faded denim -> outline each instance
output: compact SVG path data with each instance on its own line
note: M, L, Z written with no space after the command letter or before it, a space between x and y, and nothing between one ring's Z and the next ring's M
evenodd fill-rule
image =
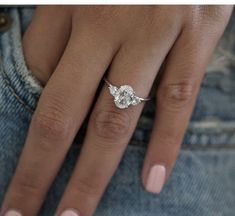
M192 117L183 144L181 151L172 175L160 195L151 194L145 191L140 180L140 174L152 124L155 106L155 101L147 102L137 127L117 170L110 183L98 207L95 216L216 216L235 216L235 15L234 13L229 25L214 54L213 59L208 67ZM28 127L42 89L39 83L25 65L21 44L21 37L31 19L35 8L9 8L6 12L12 17L11 27L6 31L0 33L0 207L3 200L5 192L12 176L25 141ZM49 193L40 213L41 216L51 216L54 212L79 153L85 131L85 124L76 137L64 164Z

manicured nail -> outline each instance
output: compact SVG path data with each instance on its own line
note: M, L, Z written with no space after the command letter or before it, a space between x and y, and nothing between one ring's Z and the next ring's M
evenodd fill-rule
M146 184L146 190L153 193L160 193L163 187L165 181L166 169L163 165L156 165L152 166L149 172L149 173Z
M10 210L6 212L5 215L6 216L22 216L22 214L15 210Z
M66 210L60 215L63 216L79 216L79 215L75 210L69 209L67 210Z

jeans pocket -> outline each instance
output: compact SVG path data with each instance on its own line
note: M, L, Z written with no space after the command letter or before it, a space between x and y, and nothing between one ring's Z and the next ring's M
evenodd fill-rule
M23 104L30 111L34 111L35 107L43 88L41 84L33 74L27 67L26 65L22 47L22 17L20 16L19 9L15 8L10 8L7 12L10 17L12 21L11 27L6 31L0 34L0 69L1 81L4 85L4 91L9 91L13 97L15 97L19 103Z

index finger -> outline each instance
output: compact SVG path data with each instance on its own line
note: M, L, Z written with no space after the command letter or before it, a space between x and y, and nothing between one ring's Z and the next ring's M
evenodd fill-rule
M20 215L29 216L36 215L50 186L60 167L76 133L84 119L90 106L100 80L112 57L113 50L103 48L102 43L97 43L97 37L88 43L81 42L88 39L85 36L75 37L71 39L61 60L56 70L49 81L42 94L35 112L33 116L24 148L15 173L3 203L1 215ZM91 57L95 59L91 62ZM96 76L91 76L91 74L96 74ZM89 83L89 88L86 87Z

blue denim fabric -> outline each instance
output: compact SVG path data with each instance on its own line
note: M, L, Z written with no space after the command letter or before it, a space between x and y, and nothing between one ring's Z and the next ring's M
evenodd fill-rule
M155 101L147 102L138 124L138 125L121 161L117 170L104 194L96 212L95 216L180 216L235 216L235 91L235 13L232 18L214 54L213 59L208 67L194 111L183 144L181 151L172 175L160 195L151 194L145 191L140 180L140 174L152 124L155 107ZM26 67L21 45L21 37L30 21L35 8L9 8L7 12L12 17L12 25L8 30L0 33L0 206L22 150L31 118L36 106L38 99L43 88ZM75 162L80 150L85 131L85 125L77 135L62 167L50 191L39 215L44 216L49 216L53 214L67 182L70 176Z

